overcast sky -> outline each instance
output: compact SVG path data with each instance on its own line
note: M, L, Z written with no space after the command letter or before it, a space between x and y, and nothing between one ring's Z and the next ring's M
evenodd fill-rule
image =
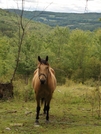
M88 0L24 0L25 1L24 4L24 9L27 10L35 11L36 10L46 11L61 12L71 13L74 12L78 13L91 12L97 12L101 13L101 0L89 0L87 1L89 2L85 2ZM7 8L5 9L11 8L15 8L20 9L21 7L21 2L22 0L0 0L0 8Z

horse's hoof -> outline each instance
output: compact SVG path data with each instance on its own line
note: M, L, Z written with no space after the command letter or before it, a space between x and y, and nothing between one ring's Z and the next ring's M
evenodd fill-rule
M39 126L39 121L37 120L36 119L35 124L38 124Z
M34 124L35 127L39 127L39 122L37 120Z
M50 123L49 120L46 120L46 124L49 124Z

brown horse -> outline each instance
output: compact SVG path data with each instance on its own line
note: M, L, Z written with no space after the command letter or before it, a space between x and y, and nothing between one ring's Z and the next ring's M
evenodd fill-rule
M44 114L46 114L46 121L49 121L49 116L50 102L52 98L52 95L56 87L56 82L55 73L53 69L49 66L48 60L48 56L47 55L45 60L43 60L39 57L41 56L38 56L38 60L39 62L38 67L34 72L34 76L32 82L35 93L37 104L36 113L37 111L36 118L36 123L39 123L38 118L39 120L40 107L42 102L44 102Z

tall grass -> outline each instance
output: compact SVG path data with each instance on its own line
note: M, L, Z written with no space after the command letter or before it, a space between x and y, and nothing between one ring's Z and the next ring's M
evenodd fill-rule
M20 99L26 102L29 101L34 100L35 101L34 91L31 84L31 82L30 80L28 84L25 84L25 81L21 79L20 81L16 81L12 84L14 84L14 98L16 99Z
M95 87L93 87L80 84L82 83L76 84L71 81L62 86L57 86L57 87L53 95L53 96L50 107L50 123L48 124L45 123L45 117L44 115L40 115L40 125L41 126L37 127L34 125L36 110L36 103L33 90L31 85L31 81L30 80L28 85L25 85L24 80L19 80L21 81L15 81L14 84L14 98L11 102L10 100L5 102L0 101L0 110L1 108L0 115L0 133L15 134L44 134L62 134L60 133L69 134L97 134L101 133L101 122L99 117L98 116L98 110L99 103L98 94L99 94ZM43 113L43 108L41 108L41 113Z
M66 84L62 86L57 86L57 90L56 88L54 95L53 96L54 104L56 100L56 103L59 102L59 104L64 105L62 104L67 105L75 104L77 105L85 103L90 105L88 106L91 108L91 112L92 116L98 115L96 116L100 117L100 113L101 109L100 111L101 96L100 87L98 88L93 86L93 88L90 84L90 86L86 85L88 86L82 84L82 83L77 84L71 80L66 79ZM29 79L28 85L26 85L24 80L20 79L19 81L15 81L14 84L14 98L17 100L21 100L26 102L29 101L35 101L35 97L33 88L32 87L31 82Z

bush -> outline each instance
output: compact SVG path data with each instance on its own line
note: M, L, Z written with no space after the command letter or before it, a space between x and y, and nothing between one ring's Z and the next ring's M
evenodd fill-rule
M34 91L32 87L31 86L31 80L28 85L25 84L23 80L19 79L20 80L14 81L14 98L17 99L22 100L26 102L28 101L35 100L34 95Z

